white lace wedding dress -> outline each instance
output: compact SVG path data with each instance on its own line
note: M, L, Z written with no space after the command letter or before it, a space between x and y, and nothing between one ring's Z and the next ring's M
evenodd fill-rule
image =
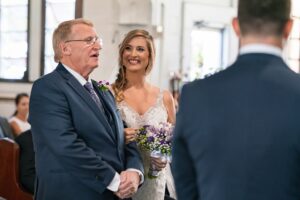
M140 149L139 150L143 159L143 163L145 171L145 179L143 185L139 188L137 193L133 196L132 200L164 200L165 188L167 186L171 197L175 198L175 188L169 164L160 172L158 177L154 179L149 179L147 176L149 170L150 164L150 156L149 158L150 153ZM122 118L126 123L128 127L136 128L140 128L144 125L157 125L161 122L167 122L168 114L167 116L167 111L163 103L163 92L160 93L154 106L152 106L142 115L139 114L124 101L120 102L117 106L120 111Z

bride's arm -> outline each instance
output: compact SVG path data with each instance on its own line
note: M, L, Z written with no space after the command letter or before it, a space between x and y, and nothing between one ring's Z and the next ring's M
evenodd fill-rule
M163 102L165 107L167 111L168 117L167 121L172 124L174 125L175 123L175 114L176 112L175 107L174 100L170 92L166 91L164 91L163 96ZM151 163L155 165L156 169L160 171L161 170L166 167L167 161L165 160L161 160L161 158L152 158L151 156Z
M164 91L163 96L163 100L165 108L166 106L168 117L168 122L174 125L175 123L175 118L176 112L174 99L172 95L169 91Z

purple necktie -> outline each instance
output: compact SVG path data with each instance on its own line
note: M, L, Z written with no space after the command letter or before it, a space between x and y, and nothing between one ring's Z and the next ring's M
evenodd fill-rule
M84 84L84 86L88 91L90 95L97 105L102 112L104 113L104 109L102 104L99 98L94 89L92 84L89 82L88 82Z

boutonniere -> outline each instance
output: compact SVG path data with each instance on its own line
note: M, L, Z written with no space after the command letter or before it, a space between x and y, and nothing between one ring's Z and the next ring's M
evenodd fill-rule
M102 91L108 91L109 89L109 82L104 80L100 81L98 83L98 88Z

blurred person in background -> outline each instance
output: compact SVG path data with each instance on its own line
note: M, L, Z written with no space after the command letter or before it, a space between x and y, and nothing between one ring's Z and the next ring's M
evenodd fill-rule
M13 115L9 120L10 125L14 135L16 137L21 134L21 133L30 129L31 127L31 126L28 121L29 105L29 95L26 93L20 93L16 95L15 101L16 109Z

